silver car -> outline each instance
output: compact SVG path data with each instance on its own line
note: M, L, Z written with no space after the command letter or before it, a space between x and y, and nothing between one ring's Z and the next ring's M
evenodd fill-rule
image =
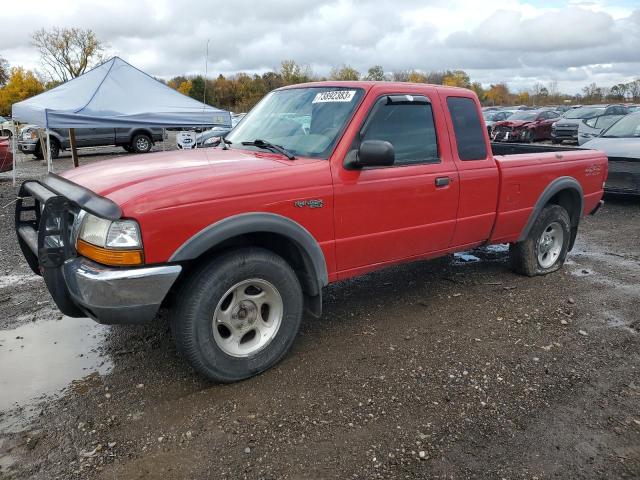
M592 139L600 135L604 130L612 125L625 115L600 115L600 116L584 119L578 124L578 142L580 146Z
M578 142L578 131L579 125L583 119L589 119L597 116L606 115L625 115L629 112L625 105L587 105L567 111L552 127L551 137L554 144L560 143L564 140L569 140L574 142Z
M599 136L583 144L583 148L590 148L604 151L607 155L609 162L609 169L604 191L608 192L640 195L640 111L623 117L607 129Z

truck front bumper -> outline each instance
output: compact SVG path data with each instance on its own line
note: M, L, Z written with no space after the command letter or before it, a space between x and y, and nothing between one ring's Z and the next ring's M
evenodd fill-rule
M74 233L79 226L78 213L81 208L91 208L97 213L102 212L107 219L121 216L117 206L106 199L55 175L50 175L43 182L29 181L22 184L16 204L16 230L20 247L31 269L43 277L48 290L62 313L72 317L88 316L103 324L139 324L148 322L154 318L167 294L183 269L178 263L127 268L105 266L78 255L75 249Z
M37 143L35 142L18 142L18 148L21 152L26 153L33 153L36 151L37 147Z
M76 257L65 262L62 268L62 278L71 301L89 316L101 323L110 324L136 324L149 322L155 317L164 299L183 268L178 265L166 265L127 269L105 267L83 257Z

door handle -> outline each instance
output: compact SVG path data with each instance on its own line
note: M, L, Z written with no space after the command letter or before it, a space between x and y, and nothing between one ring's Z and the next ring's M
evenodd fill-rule
M438 187L444 187L449 185L451 180L450 177L439 177L435 178L435 186Z

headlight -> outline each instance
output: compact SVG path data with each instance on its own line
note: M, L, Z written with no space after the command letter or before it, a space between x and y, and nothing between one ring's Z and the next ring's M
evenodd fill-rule
M133 220L121 220L111 221L86 213L83 217L78 236L76 247L79 254L107 265L138 265L143 263L142 243L139 225Z
M215 136L207 139L203 142L203 145L212 145L220 141L220 137Z

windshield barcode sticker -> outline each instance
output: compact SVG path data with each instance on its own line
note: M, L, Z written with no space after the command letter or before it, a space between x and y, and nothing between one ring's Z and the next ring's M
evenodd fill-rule
M339 102L351 102L356 92L355 90L339 90L337 91L329 91L321 92L317 93L312 103Z

